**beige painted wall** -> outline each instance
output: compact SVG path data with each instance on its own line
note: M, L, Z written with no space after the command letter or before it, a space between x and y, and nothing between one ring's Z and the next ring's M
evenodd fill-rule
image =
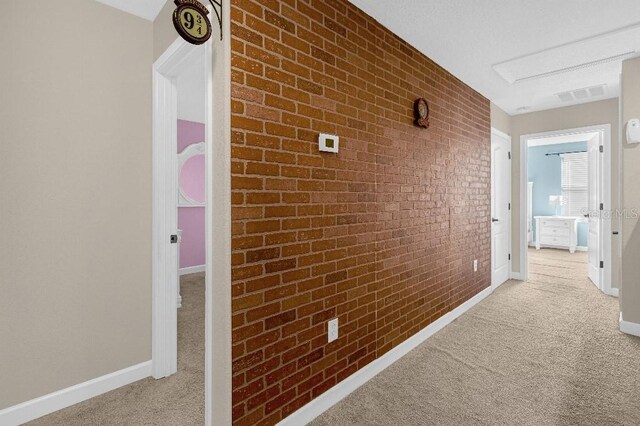
M511 121L512 117L510 116L496 105L492 103L490 104L491 118L491 126L496 129L508 135L512 134L511 133Z
M157 60L175 40L179 37L172 23L172 16L176 7L173 1L168 1L159 13L153 24L153 61Z
M520 272L520 257L518 249L520 245L520 193L520 139L522 135L606 124L611 124L611 137L612 179L611 190L613 209L617 208L619 200L619 185L617 177L619 172L619 129L618 100L617 98L597 102L513 116L510 121L512 141L512 152L514 161L512 163L512 201L513 205L512 236L512 268L514 272ZM613 236L612 245L614 249L612 255L613 262L612 271L612 285L618 288L620 280L620 262L617 237ZM619 220L613 219L612 230L619 229Z
M0 50L3 55L0 73L0 263L0 409L151 359L151 95L152 23L90 0L46 1L5 0L0 18Z
M638 218L624 219L622 233L623 242L622 265L621 310L625 321L640 324L640 230ZM626 133L623 137L623 201L623 207L627 209L640 209L640 145L636 144L630 145L626 143ZM623 62L622 83L621 114L623 123L627 123L631 118L640 118L640 58L631 60Z

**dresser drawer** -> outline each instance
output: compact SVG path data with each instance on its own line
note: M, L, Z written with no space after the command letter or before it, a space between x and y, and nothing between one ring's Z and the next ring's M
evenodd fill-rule
M546 237L544 236L553 237L569 237L570 235L570 229L566 227L545 227L541 229L541 237Z
M540 222L543 228L561 227L569 229L571 222L572 221L566 220L541 219Z
M541 244L561 246L569 246L570 244L569 237L554 236L542 235L540 238L540 242Z

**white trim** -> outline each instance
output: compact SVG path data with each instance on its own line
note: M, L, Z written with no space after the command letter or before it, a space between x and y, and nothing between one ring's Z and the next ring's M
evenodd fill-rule
M147 361L79 384L78 384L8 408L0 410L0 424L8 426L19 425L73 405L150 376L152 361Z
M214 129L213 116L214 112L212 100L214 87L213 62L217 59L214 55L214 47L211 41L205 44L204 64L205 70L205 142L205 256L205 394L205 426L212 426L213 410L211 401L213 397L211 385L215 373L212 361L212 341L214 337L211 331L211 323L214 313L221 305L219 304L214 305L212 294L215 290L213 280L213 272L218 270L212 267L212 257L213 249L210 223L214 220L212 204L212 192L216 187L213 183L213 167L218 164L219 159L213 158L213 148L214 140L213 133ZM211 15L213 5L207 5L207 9ZM221 298L222 308L224 311L224 298ZM230 190L227 202L231 202ZM221 199L219 203L225 203L227 199ZM220 125L220 118L215 124ZM228 142L223 138L223 144ZM216 37L213 33L211 37ZM231 387L228 392L232 392ZM225 272L224 268L221 272Z
M619 323L620 331L627 334L640 337L640 324L629 322L623 320L622 312L621 311L620 316Z
M584 142L598 135L597 131L592 133L578 134L580 135L570 134L566 135L557 137L552 136L550 137L544 137L540 139L532 139L528 141L528 148L536 147L569 143L575 143Z
M528 181L527 156L528 152L527 138L523 134L519 140L520 162L520 192L519 209L520 213L518 218L519 224L519 244L520 242L519 253L520 263L519 268L521 280L528 281L528 255L527 251L528 241L527 211Z
M307 424L371 379L436 333L452 322L492 293L493 289L490 286L452 311L447 313L413 336L403 342L379 358L373 361L344 380L290 415L277 424L281 426L295 426Z
M491 131L492 133L510 141L512 139L510 135L496 128L492 127L491 126Z
M602 171L603 177L601 182L602 186L600 189L602 196L600 201L604 204L605 208L610 211L614 211L618 206L613 206L611 193L612 183L612 162L611 151L612 147L611 132L611 125L598 126L603 135L601 141L604 147L602 166ZM601 290L606 294L611 294L613 287L612 279L613 245L612 236L613 216L606 220L601 219L602 225L601 230L603 234L601 243L602 251L601 259L604 260L604 267L601 271L600 276Z
M510 275L510 279L514 280L523 281L522 276L520 273L511 271Z
M520 273L525 281L528 279L528 248L526 220L526 208L521 208L526 205L528 177L528 140L572 135L587 134L598 132L602 134L602 143L604 147L603 166L603 178L605 190L601 191L602 196L601 200L604 204L607 210L614 210L611 201L611 191L607 188L611 188L611 123L577 128L522 135L520 137L520 213L519 217L520 227L520 245L519 249L520 257ZM601 272L600 289L606 294L612 293L611 272L612 261L611 228L611 220L604 220L602 230L602 259L605 265Z
M617 288L610 288L609 290L605 292L608 295L614 297L619 297L619 289Z
M178 197L178 158L176 154L177 126L177 96L176 83L177 77L189 67L193 59L203 54L201 49L177 38L153 65L153 141L152 145L153 157L153 211L152 306L152 374L155 379L169 376L177 372L177 330L178 258L178 244L171 244L168 237L172 234L178 234L177 225Z
M180 276L185 275L203 272L205 272L206 268L206 264L204 265L200 265L188 267L180 268L179 270L179 274Z
M207 206L205 216L206 262L205 339L205 425L232 425L232 388L231 273L231 102L231 0L222 0L223 20L222 24L223 40L218 37L215 30L206 57L211 59L205 61L205 73L207 80L207 110L211 112L206 117L207 138L206 145Z

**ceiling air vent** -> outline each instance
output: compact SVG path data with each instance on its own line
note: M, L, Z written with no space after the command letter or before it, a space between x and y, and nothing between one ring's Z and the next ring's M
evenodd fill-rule
M572 102L578 100L582 100L590 98L597 98L602 97L606 95L606 85L599 85L585 88L577 89L572 91L557 93L556 96L563 102Z
M570 102L574 100L574 98L571 92L563 92L563 93L556 94L560 99L562 102Z
M581 99L579 100L585 99L589 97L589 92L585 89L578 89L573 92L573 94L576 99Z
M606 92L605 91L605 85L601 85L599 86L595 86L588 89L589 92L592 97L597 97L604 96Z

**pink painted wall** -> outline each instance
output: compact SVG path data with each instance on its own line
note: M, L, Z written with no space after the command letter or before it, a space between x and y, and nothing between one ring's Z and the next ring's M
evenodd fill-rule
M180 207L178 217L178 225L182 232L182 240L180 248L180 268L196 266L200 266L205 264L205 240L204 223L205 225L204 207L194 207L192 208Z
M205 170L205 160L204 155L198 155L190 158L184 163L181 169L179 178L181 187L186 195L191 199L201 203L205 203L205 178L204 174Z
M180 250L180 268L205 265L205 227L204 207L178 207L178 228L182 230L182 240ZM184 165L179 177L181 183L191 198L204 201L204 157L194 157ZM205 127L203 123L192 122L178 119L177 128L177 153L182 152L187 146L204 141Z

